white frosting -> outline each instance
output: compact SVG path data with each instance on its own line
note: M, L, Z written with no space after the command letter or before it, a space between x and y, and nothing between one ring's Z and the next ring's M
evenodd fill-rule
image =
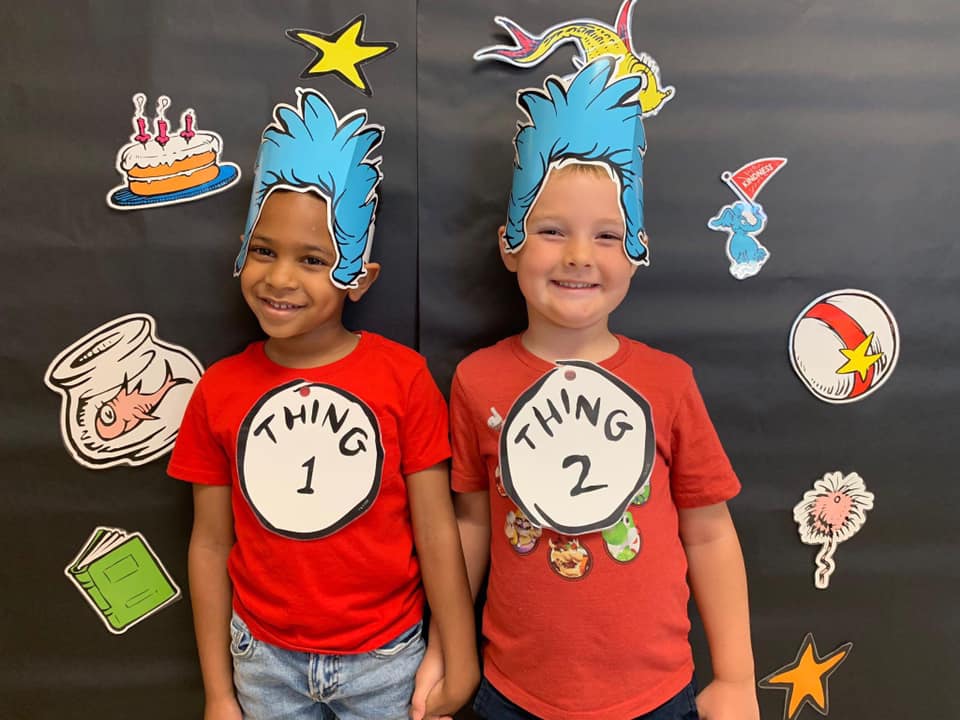
M198 132L189 141L176 134L172 135L166 144L162 146L153 138L146 143L132 142L121 149L120 166L126 172L136 166L143 167L156 167L162 164L171 164L179 160L209 151L219 154L220 150L220 141L218 136L212 133Z

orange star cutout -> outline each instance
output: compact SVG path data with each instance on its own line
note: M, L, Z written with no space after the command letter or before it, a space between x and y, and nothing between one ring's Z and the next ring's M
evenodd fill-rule
M809 704L821 714L825 716L829 713L829 699L827 679L847 657L852 647L852 643L848 642L823 658L819 657L812 633L807 633L795 660L759 681L758 686L764 689L784 689L787 693L783 716L784 720L795 720L804 705Z

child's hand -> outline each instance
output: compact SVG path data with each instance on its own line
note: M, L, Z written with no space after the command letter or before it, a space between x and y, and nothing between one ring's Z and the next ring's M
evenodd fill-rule
M212 702L205 703L203 720L242 720L242 711L235 697L230 697Z
M429 717L427 713L428 704L427 700L436 686L444 679L444 664L439 645L428 645L427 650L415 676L415 684L412 698L410 715L412 720L424 720ZM440 717L440 720L453 720L450 716ZM430 703L431 709L434 703Z
M702 720L760 720L757 698L753 680L739 681L729 681L714 679L696 698L697 710Z

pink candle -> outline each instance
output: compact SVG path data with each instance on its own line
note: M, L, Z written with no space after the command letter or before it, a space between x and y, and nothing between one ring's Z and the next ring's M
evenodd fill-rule
M137 125L138 133L133 138L138 142L144 144L150 140L151 136L146 131L146 119L142 117L139 117L135 119Z
M197 134L193 131L194 117L191 110L186 110L181 118L181 122L185 129L178 134L188 142Z
M142 93L138 93L133 96L133 100L135 105L135 114L133 119L137 133L132 139L143 144L149 141L152 137L146 131L146 119L143 114L146 102L146 96Z
M169 98L165 96L161 96L158 100L157 107L157 115L155 122L156 141L163 147L170 139L167 133L168 123L163 114L165 109L170 103Z

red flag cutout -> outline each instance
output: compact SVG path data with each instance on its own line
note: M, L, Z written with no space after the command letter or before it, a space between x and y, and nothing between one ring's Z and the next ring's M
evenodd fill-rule
M745 165L733 173L724 173L721 178L735 190L739 189L748 200L753 202L760 191L765 185L778 171L787 162L786 158L773 157L759 159Z

